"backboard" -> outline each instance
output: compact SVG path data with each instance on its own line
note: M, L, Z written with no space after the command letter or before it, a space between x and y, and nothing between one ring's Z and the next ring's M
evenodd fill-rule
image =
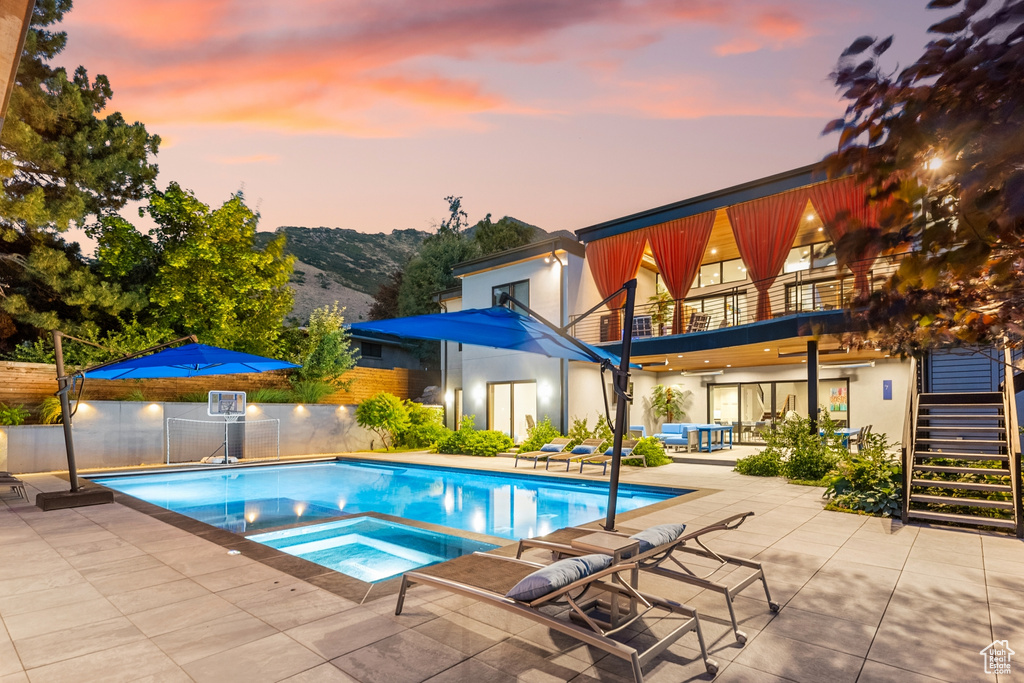
M246 393L235 391L209 391L208 396L208 415L222 417L237 417L245 414L246 406Z

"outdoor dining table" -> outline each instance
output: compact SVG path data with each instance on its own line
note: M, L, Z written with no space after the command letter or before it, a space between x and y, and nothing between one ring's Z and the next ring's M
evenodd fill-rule
M707 452L725 448L725 434L728 433L728 448L732 450L733 444L733 425L707 424L702 425L695 425L694 429L698 432L698 451L705 450L703 446L704 435L707 434ZM713 434L717 432L721 435L717 444L714 441Z

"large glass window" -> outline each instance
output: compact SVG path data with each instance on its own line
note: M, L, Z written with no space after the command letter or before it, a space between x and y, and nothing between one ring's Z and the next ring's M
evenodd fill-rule
M537 409L536 381L517 381L502 383L492 383L488 385L488 429L500 431L510 436L517 444L527 439L527 431L531 421L536 421Z
M745 266L741 258L722 262L722 273L723 271L722 281L726 283L742 281L747 278L747 274Z
M721 284L722 280L721 275L721 262L702 265L699 272L699 280L702 287L706 287Z
M796 247L791 249L786 259L783 270L784 273L790 273L811 269L811 245Z
M719 296L713 296L696 299L688 299L683 302L683 321L689 330L691 320L694 313L711 315L706 329L715 329L734 326L742 323L745 306L745 292L740 292Z
M786 292L787 310L792 312L824 310L833 310L847 306L853 298L852 279L846 278L791 285L787 285Z
M773 424L791 414L806 418L809 412L806 381L781 381L775 382L720 384L709 384L708 389L708 422L733 426L734 437L738 443L763 443L765 433L772 428ZM831 380L820 380L818 386L818 406L827 410L840 427L850 426L849 379L844 378Z
M499 305L500 296L503 292L514 298L526 306L530 306L530 288L529 279L492 287L492 305ZM513 304L509 303L508 307L520 313L526 314L526 311Z
M833 266L837 263L834 243L828 241L795 247L791 249L785 263L783 272L788 273Z
M748 276L742 259L734 259L704 264L700 267L692 288L715 286L724 283L744 281Z

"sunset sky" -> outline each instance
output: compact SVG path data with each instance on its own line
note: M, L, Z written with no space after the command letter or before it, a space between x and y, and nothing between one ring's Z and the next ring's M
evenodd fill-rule
M217 206L239 187L262 215L261 230L286 225L345 227L373 233L400 228L428 229L445 214L444 195L462 195L472 222L486 214L515 216L549 230L573 229L816 161L834 146L834 138L819 136L824 123L844 110L827 76L843 48L859 35L896 35L891 63L905 65L918 56L927 39L926 27L945 15L924 9L927 0L291 0L287 2L260 0L82 0L64 19L70 42L60 62L110 76L115 95L110 106L162 136L159 186L175 180Z

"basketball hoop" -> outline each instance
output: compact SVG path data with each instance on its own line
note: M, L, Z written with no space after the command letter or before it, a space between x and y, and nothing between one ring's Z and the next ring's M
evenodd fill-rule
M246 393L234 391L216 391L210 390L208 394L208 415L212 417L223 417L225 421L224 426L224 439L221 447L222 455L218 457L215 453L202 459L201 462L209 464L222 464L227 465L237 461L238 459L229 455L229 425L236 422L246 414Z

